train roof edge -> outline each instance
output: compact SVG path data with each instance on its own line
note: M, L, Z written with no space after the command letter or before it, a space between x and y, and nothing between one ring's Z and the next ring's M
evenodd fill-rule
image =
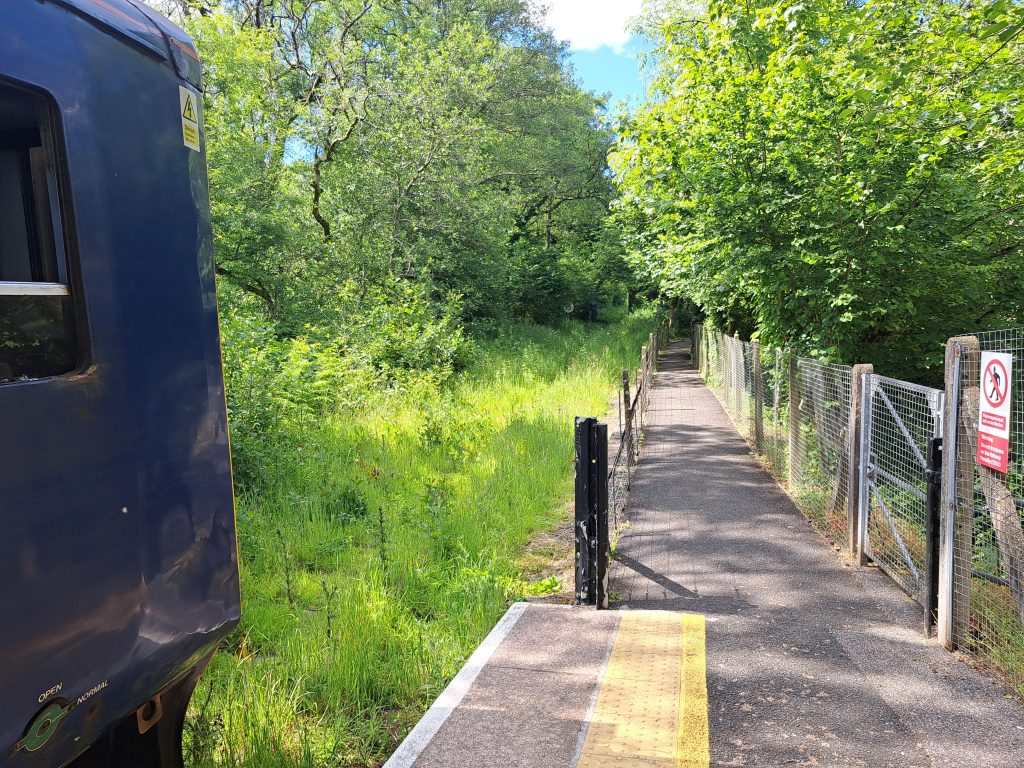
M173 59L179 71L193 69L184 61L179 61L181 54L199 63L192 38L178 26L155 10L139 0L44 0L61 6L88 19L103 28L130 42L145 48L151 53L165 59ZM182 72L182 76L194 81L195 74Z

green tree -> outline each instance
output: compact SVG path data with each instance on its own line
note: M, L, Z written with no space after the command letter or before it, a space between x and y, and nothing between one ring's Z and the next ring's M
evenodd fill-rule
M622 190L618 218L629 233L633 256L669 295L689 296L718 325L841 360L868 359L890 373L936 379L945 338L956 333L1021 321L1023 307L1022 140L1015 116L1020 102L1023 8L1006 0L970 5L927 0L910 5L892 0L860 5L834 0L783 3L716 0L702 10L676 8L647 18L645 28L657 43L655 83L647 105L621 122L622 139L613 158Z
M604 223L614 192L606 158L614 136L600 115L601 101L575 84L564 48L544 27L537 9L525 0L455 0L437 5L395 0L174 0L169 6L195 36L206 68L206 115L219 275L256 301L285 334L297 334L308 325L348 332L344 312L373 312L372 302L403 295L402 283L414 283L444 315L453 309L466 321L502 322L517 317L557 317L536 306L579 306L581 313L620 294L627 275L617 237L609 238ZM537 269L560 278L521 289ZM336 300L340 292L368 303Z

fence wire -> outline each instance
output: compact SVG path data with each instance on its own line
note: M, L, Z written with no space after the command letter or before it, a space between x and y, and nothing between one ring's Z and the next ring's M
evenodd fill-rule
M926 558L927 483L924 476L929 439L942 433L942 391L868 374L861 427L866 436L857 441L867 454L858 466L850 467L854 451L850 428L853 391L853 369L743 342L698 324L693 327L693 359L707 385L714 391L739 430L775 476L788 484L789 492L813 525L841 549L847 549L851 538L850 510L860 507L866 519L864 551L916 600L921 601ZM955 505L951 560L952 571L951 626L953 643L1001 673L1024 695L1024 328L955 338L959 368L947 367L947 387L956 384L955 403L944 410L957 423L946 426L946 461L952 477L943 479L944 492ZM1009 353L1014 357L1009 468L1005 475L979 466L976 461L982 351Z
M974 654L1002 673L1024 694L1024 505L1024 328L959 337L953 341L960 346L959 395L957 412L955 481L956 521L953 551L953 638L958 647ZM980 359L982 351L1003 352L1013 355L1011 430L1008 473L1004 475L978 465L976 460L981 374Z
M943 391L879 376L868 376L865 400L866 457L860 475L862 499L866 502L866 553L909 594L924 606L928 504L928 484L926 475L929 443L933 437L941 436L943 399Z
M755 413L755 426L754 445L758 452L769 461L769 471L779 477L788 477L788 426L785 418L788 405L788 395L786 371L782 350L761 348L759 353L760 368L755 379L755 385L761 389L755 396L755 407L759 404L759 413ZM755 429L759 423L761 429Z
M848 523L847 506L850 472L850 446L847 439L851 402L851 368L799 357L795 362L797 370L796 381L798 399L794 399L794 411L798 419L794 435L790 477L791 490L801 508L815 526L839 548L846 548L848 540Z
M634 375L627 370L623 370L623 391L619 394L620 410L620 428L618 442L610 441L609 450L608 502L613 534L617 531L625 509L636 463L642 449L644 421L651 402L651 397L660 349L668 340L668 328L663 323L650 337L641 354L640 366Z

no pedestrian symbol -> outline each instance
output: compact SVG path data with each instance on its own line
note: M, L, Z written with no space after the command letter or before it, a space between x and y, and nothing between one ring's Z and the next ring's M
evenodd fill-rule
M1003 473L1007 472L1009 458L1012 378L1013 358L1010 354L1002 353L982 352L979 409L978 444L976 460L978 464Z
M993 408L1000 408L1007 399L1009 385L1008 373L1003 363L997 359L991 359L986 367L983 378L984 393L989 406Z

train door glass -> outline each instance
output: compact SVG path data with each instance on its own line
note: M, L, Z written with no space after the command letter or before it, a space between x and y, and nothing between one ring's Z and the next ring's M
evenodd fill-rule
M79 356L58 183L61 158L56 150L56 114L51 102L45 97L0 81L0 384L60 375L75 369Z

